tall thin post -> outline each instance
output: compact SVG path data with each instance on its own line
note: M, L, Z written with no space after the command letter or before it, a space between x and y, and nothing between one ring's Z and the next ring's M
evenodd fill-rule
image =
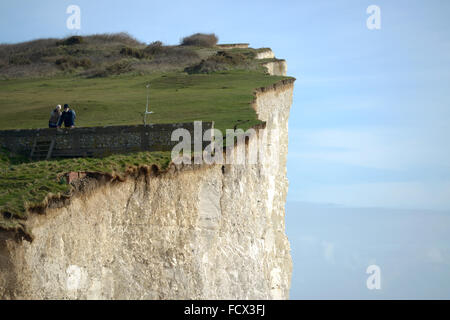
M146 85L147 91L147 96L146 109L144 115L144 125L147 125L147 120L146 122L147 116L148 114L152 114L153 113L152 111L148 111L149 103L149 90L150 84L148 84Z

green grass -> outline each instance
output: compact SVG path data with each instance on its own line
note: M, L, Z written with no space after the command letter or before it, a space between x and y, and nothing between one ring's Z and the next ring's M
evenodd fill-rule
M26 220L29 214L28 209L42 204L49 194L58 195L67 195L72 188L63 177L65 173L74 171L102 173L123 177L129 168L138 168L144 166L155 165L164 170L170 162L170 152L141 152L124 155L120 154L102 158L82 158L46 161L31 162L24 158L14 156L4 149L0 149L0 213L0 230L13 230L22 228L22 221Z
M259 122L250 104L253 98L253 90L258 87L263 87L274 83L286 77L270 76L258 71L230 71L221 73L188 75L182 72L176 73L142 75L123 75L114 77L89 79L80 77L65 77L45 79L17 79L0 81L0 129L41 128L47 126L49 114L56 104L68 103L77 113L76 125L81 127L115 125L142 124L146 100L146 84L150 82L150 109L155 112L149 118L152 123L190 122L196 120L215 121L215 126L220 129L233 128L236 124L244 123L243 128L247 128Z

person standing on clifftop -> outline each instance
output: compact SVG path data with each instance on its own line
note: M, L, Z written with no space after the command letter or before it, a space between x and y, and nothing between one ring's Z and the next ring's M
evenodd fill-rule
M63 122L66 128L73 128L75 125L75 120L76 116L75 111L74 111L70 109L68 104L65 104L64 106L64 110L61 115L58 122L57 127L60 129Z
M57 128L57 126L59 119L61 115L61 105L57 105L55 109L51 112L49 122L49 128Z

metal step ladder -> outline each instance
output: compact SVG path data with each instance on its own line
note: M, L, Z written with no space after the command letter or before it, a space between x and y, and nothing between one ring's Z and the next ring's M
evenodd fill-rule
M32 150L30 156L31 160L46 160L50 159L52 154L55 143L55 138L51 138L50 140L38 140L37 136L34 141Z

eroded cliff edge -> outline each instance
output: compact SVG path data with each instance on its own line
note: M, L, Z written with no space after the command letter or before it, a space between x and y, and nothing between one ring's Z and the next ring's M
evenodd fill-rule
M45 215L31 215L28 224L35 237L33 242L18 242L4 234L0 240L0 297L15 299L277 299L288 299L292 267L289 244L285 234L284 209L288 185L286 174L286 161L288 146L288 120L293 91L293 80L285 80L273 86L256 90L254 107L260 119L266 122L265 128L249 139L246 149L261 147L265 158L256 164L230 165L197 165L171 166L167 172L156 174L146 170L130 176L123 182L89 181L89 187L63 208L48 209ZM258 139L261 134L267 134L267 140Z

